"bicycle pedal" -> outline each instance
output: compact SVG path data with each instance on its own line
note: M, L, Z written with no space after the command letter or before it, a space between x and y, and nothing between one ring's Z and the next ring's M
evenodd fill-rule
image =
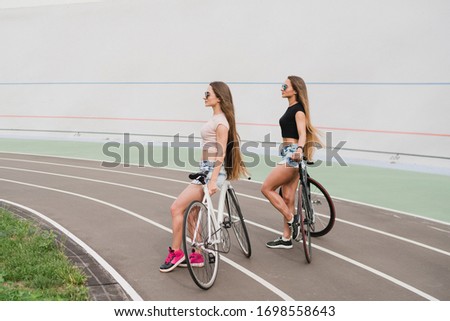
M224 227L228 229L229 228L231 228L231 221L224 221L223 224Z
M216 260L216 258L214 254L212 253L208 253L208 260L209 264L214 264Z

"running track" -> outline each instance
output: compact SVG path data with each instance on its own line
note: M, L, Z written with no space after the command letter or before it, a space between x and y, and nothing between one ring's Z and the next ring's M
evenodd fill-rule
M171 273L160 273L158 267L165 257L171 238L169 206L188 182L186 172L159 168L120 167L109 169L101 167L101 162L38 156L0 153L0 199L25 206L55 221L85 243L112 267L125 288L134 299L156 300L357 300L450 300L450 225L335 199L338 219L330 234L314 240L313 262L307 265L299 242L290 250L273 250L265 248L265 242L280 234L281 218L259 192L260 184L246 181L234 183L249 229L253 253L250 259L243 257L232 236L233 246L230 253L222 256L218 278L213 288L208 291L201 290L192 282L187 269L179 268Z

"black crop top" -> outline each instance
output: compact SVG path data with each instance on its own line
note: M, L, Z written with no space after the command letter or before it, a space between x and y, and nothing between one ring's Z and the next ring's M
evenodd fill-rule
M293 138L298 139L299 137L296 121L295 117L296 113L300 111L304 113L305 113L304 106L300 103L298 103L289 107L288 107L286 111L279 121L283 138Z

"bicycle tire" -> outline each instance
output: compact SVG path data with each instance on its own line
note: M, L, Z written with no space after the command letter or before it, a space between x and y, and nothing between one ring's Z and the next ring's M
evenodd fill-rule
M210 216L208 209L202 202L194 201L188 207L185 212L183 224L183 250L186 256L187 267L192 278L196 285L202 289L207 290L212 287L217 277L218 271L218 267L220 258L218 250L218 244L214 239L215 232L217 229L214 218ZM203 255L203 266L195 266L190 262L189 255L194 251Z
M231 186L227 191L226 197L226 201L227 211L229 215L229 219L231 223L231 226L234 232L239 245L244 255L248 258L250 257L252 252L250 240L248 232L242 212L236 195L234 190Z
M299 220L302 243L306 260L310 264L312 259L311 233L309 221L307 212L310 213L311 211L306 192L302 185L302 188L297 188L297 215L299 215ZM301 186L302 182L299 182L299 186Z
M333 227L335 222L336 216L335 207L333 202L329 194L325 188L318 182L314 178L308 177L309 190L310 194L311 203L314 214L314 224L312 225L311 236L315 237L319 237L324 235L328 233Z

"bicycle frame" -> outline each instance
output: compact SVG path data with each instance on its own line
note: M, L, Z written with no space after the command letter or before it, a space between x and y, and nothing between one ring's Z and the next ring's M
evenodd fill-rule
M217 212L214 208L213 202L207 186L204 182L205 176L198 173L190 174L190 178L197 177L202 184L202 189L204 193L202 200L193 200L185 211L183 222L183 251L186 253L192 252L192 258L196 260L191 264L191 257L186 262L191 276L195 283L202 289L207 290L213 285L218 273L218 269L221 253L229 253L231 246L231 242L229 232L230 227L234 232L240 247L244 255L248 258L251 256L251 248L250 241L240 206L233 188L228 180L226 180L217 196L219 196L218 207Z
M311 203L311 197L309 187L307 183L308 176L307 171L307 164L306 160L302 159L303 160L299 163L300 183L304 192L303 194L307 196L305 201L308 202L309 211L305 211L306 218L314 222L314 209ZM310 216L311 213L311 218Z
M202 202L208 210L208 217L212 217L213 222L208 222L208 235L211 240L213 244L216 243L220 243L222 235L221 236L222 230L220 224L222 224L224 216L225 200L226 194L231 185L229 180L225 180L220 191L219 201L218 206L217 215L213 212L215 211L212 200L207 184L202 185L203 189L204 195ZM197 225L196 230L199 229Z

